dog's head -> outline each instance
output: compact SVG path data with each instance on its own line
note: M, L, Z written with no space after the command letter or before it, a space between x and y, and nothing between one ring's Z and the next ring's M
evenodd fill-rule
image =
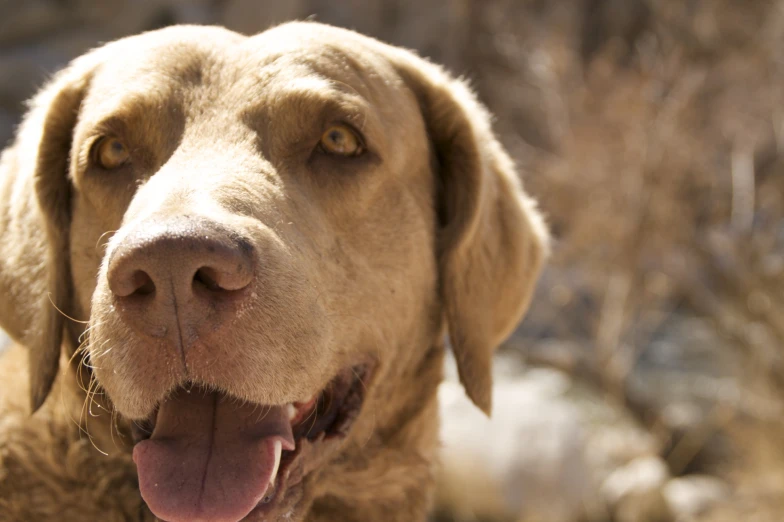
M547 246L540 218L520 187L510 161L491 132L488 115L464 85L415 55L348 31L309 22L283 25L251 38L217 28L175 27L113 42L76 60L35 97L15 143L3 157L0 282L0 318L4 327L30 348L32 408L42 405L56 376L63 336L72 351L81 334L86 364L120 417L132 424L142 494L155 514L166 520L236 520L306 509L318 489L314 478L372 438L390 438L421 411L431 412L445 328L449 331L462 382L470 398L487 413L491 405L491 355L523 315ZM89 320L88 329L65 316Z

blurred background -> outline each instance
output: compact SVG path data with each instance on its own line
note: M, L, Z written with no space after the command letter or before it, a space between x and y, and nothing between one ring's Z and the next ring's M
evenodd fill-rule
M417 51L468 79L497 118L494 126L519 166L526 189L538 199L554 235L554 252L528 317L497 357L495 419L488 421L467 404L454 378L443 386L444 462L439 472L438 521L584 522L784 521L784 145L784 0L298 0L278 1L246 0L0 0L0 144L9 141L24 110L23 103L50 74L91 47L118 37L177 23L221 24L251 34L284 20L308 18L347 27Z

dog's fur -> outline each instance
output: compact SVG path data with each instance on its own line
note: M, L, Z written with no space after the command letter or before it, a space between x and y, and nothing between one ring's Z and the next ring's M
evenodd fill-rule
M249 38L215 27L173 27L116 41L80 57L52 79L33 100L14 142L3 154L0 175L0 324L18 343L0 362L0 521L142 520L149 516L139 495L127 434L128 421L144 417L178 378L170 368L179 356L166 339L154 345L119 318L107 282L109 259L135 230L177 215L198 215L241 232L260 254L264 269L255 274L257 290L229 326L192 343L187 362L210 384L246 401L278 405L314 395L345 365L372 358L377 366L360 414L341 446L306 476L304 497L289 520L328 521L423 521L428 507L438 435L436 391L440 378L447 329L466 392L480 409L491 412L491 354L523 316L547 248L545 229L531 200L523 193L511 162L491 131L489 116L466 86L412 53L348 31L311 23L290 23ZM326 125L335 121L348 122L364 135L368 152L358 158L336 158L312 151ZM121 135L132 151L132 165L110 173L93 166L89 147L104 134ZM90 355L90 369L79 363Z

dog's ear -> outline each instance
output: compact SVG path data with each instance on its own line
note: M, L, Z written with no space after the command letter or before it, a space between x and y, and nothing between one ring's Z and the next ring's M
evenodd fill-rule
M71 201L71 185L68 175L72 139L81 103L98 59L93 53L77 60L58 74L31 100L29 110L19 128L14 142L3 154L0 164L0 315L0 325L17 341L29 349L30 397L33 412L41 406L49 393L57 373L65 325L64 313L68 312L72 291L72 285L69 262L69 232Z
M509 335L525 313L548 248L548 237L544 223L533 202L523 191L512 161L492 133L490 116L465 84L448 76L441 68L403 51L394 60L403 80L418 98L436 160L440 230L437 243L441 293L451 342L456 359L460 378L467 394L480 409L489 415L492 404L492 356L499 344Z

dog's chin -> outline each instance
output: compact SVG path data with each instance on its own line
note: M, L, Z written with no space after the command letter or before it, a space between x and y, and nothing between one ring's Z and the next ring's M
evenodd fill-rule
M147 420L130 422L134 442L133 457L138 469L140 491L150 510L159 518L168 522L207 520L219 522L289 519L307 507L306 496L307 477L326 464L348 435L364 401L368 383L375 369L375 363L367 362L342 369L324 389L307 400L281 405L256 404L238 400L224 391L186 382L163 398Z

